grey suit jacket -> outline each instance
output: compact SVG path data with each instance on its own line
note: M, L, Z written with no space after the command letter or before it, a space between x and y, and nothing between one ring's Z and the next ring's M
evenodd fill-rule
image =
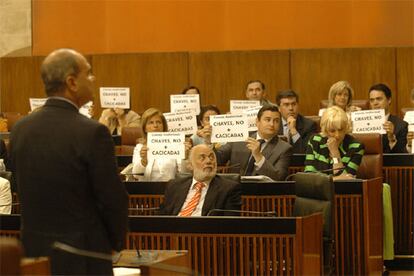
M288 167L290 163L290 159L292 154L292 146L288 143L280 139L276 136L271 139L262 151L265 158L265 162L260 169L255 168L253 174L254 175L265 175L276 181L285 179L288 174ZM246 142L236 142L232 143L227 143L215 151L217 158L218 165L225 165L229 160L232 167L229 172L238 173L245 176L247 167L251 152L246 146ZM250 136L254 138L258 137L255 131Z
M210 183L207 192L202 209L202 215L206 216L210 210L216 209L235 210L241 210L241 190L239 182L237 182L224 175L216 175ZM165 199L160 209L160 214L165 215L178 215L184 203L191 185L193 176L190 174L177 174L175 179L171 180L165 191ZM225 215L232 215L234 214L229 214L225 213Z

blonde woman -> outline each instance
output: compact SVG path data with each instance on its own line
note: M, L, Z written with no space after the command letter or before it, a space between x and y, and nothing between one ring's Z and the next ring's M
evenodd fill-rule
M346 179L355 178L364 152L364 146L349 134L349 121L347 115L343 109L337 106L331 106L325 111L321 119L321 133L317 134L310 138L306 149L305 166L305 172L319 172L327 171L326 173L334 175L334 179Z
M349 82L345 81L338 81L332 85L329 91L328 100L329 100L328 107L335 106L337 106L341 108L345 111L349 113L350 112L361 110L361 108L356 106L352 106L351 104L354 96L354 92Z

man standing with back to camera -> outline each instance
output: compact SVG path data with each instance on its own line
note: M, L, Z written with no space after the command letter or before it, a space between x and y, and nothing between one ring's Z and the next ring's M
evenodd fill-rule
M93 99L94 80L89 63L80 53L70 49L58 49L47 56L41 65L41 73L48 99L46 103L39 111L35 112L16 123L11 134L11 168L17 184L22 207L22 218L21 233L26 256L30 257L47 256L51 258L51 274L79 275L94 274L112 274L112 261L76 255L53 248L53 242L57 241L80 249L110 254L123 248L127 225L127 194L118 177L113 142L108 130L105 126L87 118L78 112L79 107Z

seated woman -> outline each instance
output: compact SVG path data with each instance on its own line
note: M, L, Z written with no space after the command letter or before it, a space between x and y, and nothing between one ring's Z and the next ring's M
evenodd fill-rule
M328 107L335 106L337 106L341 108L345 111L349 113L350 112L361 110L361 108L356 106L351 105L354 94L354 92L352 88L349 83L350 82L344 81L338 81L332 85L329 91L328 100L329 100Z
M109 109L104 109L98 121L106 126L107 126L109 130L112 135L121 135L123 127L140 127L140 116L135 112L129 109L115 108Z
M198 120L200 128L197 131L197 133L192 135L191 138L193 146L195 146L201 144L205 144L204 138L206 134L207 131L211 133L210 124L210 116L213 115L219 115L220 111L217 106L213 105L207 105L202 107L201 108L200 113L198 116Z
M174 178L177 171L183 172L186 171L186 164L183 160L169 159L153 159L148 160L147 155L148 149L146 141L147 135L150 132L164 132L168 131L167 121L160 110L153 108L149 108L142 114L142 132L144 136L135 147L133 155L133 162L132 173L138 175L143 173L143 177L135 177L138 179L145 181L167 181ZM185 142L186 152L186 156L191 146L191 142Z
M364 146L349 134L350 128L347 115L344 110L336 106L331 106L325 111L321 119L321 133L311 137L306 148L305 167L305 172L325 172L334 175L334 179L346 179L355 178L364 152Z

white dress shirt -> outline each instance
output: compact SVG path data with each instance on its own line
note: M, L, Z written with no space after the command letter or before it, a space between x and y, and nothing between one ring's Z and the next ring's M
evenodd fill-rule
M10 214L12 209L12 196L11 192L10 183L7 179L0 177L0 214Z

